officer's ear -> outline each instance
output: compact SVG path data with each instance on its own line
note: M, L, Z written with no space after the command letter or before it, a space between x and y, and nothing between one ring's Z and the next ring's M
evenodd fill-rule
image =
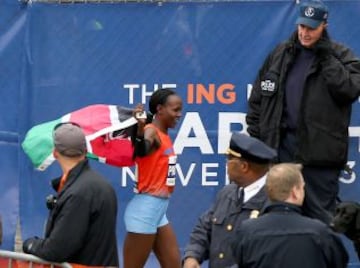
M244 159L241 159L240 163L241 169L242 167L243 172L248 172L251 168L251 163Z
M290 195L291 194L293 196L291 196L295 202L296 201L297 201L301 199L301 193L300 186L296 185L292 187Z

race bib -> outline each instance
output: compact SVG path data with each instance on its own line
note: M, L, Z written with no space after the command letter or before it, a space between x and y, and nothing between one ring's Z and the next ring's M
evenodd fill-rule
M169 157L168 167L168 171L167 175L166 184L168 186L175 186L176 167L177 156L175 155Z

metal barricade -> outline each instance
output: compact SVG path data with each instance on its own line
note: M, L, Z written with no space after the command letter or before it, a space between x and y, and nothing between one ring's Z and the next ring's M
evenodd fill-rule
M0 250L0 268L73 268L71 267L73 266L68 263L54 263L46 261L35 256L30 254L20 253L9 251Z

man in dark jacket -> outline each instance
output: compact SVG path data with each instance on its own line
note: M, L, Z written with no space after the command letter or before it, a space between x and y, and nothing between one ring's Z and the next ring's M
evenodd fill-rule
M61 178L53 180L53 186L57 193L57 197L49 201L50 214L47 222L45 238L41 239L37 237L27 239L23 244L23 252L32 254L49 261L58 262L66 262L83 265L94 266L108 266L119 267L116 234L117 200L113 187L100 175L91 169L86 158L86 144L85 137L80 127L71 123L57 125L54 130L54 156L61 166L63 173Z
M301 206L303 202L305 193L304 188L304 183L300 164L283 163L273 166L268 173L265 189L271 204L267 206L264 213L258 218L244 221L237 231L233 241L233 252L238 266L244 268L265 268L269 267L284 268L301 268L305 267L312 268L347 268L348 255L339 237L324 223L316 219L312 219L301 215Z
M335 208L339 186L338 179L341 171L347 162L348 144L348 127L350 123L352 103L360 96L360 60L346 47L332 41L327 32L328 9L323 2L314 0L301 4L299 16L296 22L297 29L289 40L277 46L268 56L259 72L250 96L248 113L246 119L248 126L248 133L252 136L256 137L278 151L279 162L295 162L303 164L303 173L306 184L306 196L303 208L305 214L328 223Z
M234 231L241 223L245 219L257 217L264 205L267 199L264 190L264 186L266 178L266 174L269 168L270 161L276 157L276 152L259 140L240 133L233 133L231 137L230 144L227 154L227 171L231 183L227 185L219 192L213 205L200 217L198 222L191 234L189 244L185 247L184 264L183 268L199 268L201 263L206 260L209 260L209 267L217 268L230 266L234 264L230 244Z

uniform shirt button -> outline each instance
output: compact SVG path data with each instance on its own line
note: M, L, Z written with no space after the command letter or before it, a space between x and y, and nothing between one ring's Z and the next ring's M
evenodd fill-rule
M224 253L219 253L219 258L222 259L224 258Z
M230 223L229 226L228 224L226 228L229 232L230 231L234 228L233 227Z

